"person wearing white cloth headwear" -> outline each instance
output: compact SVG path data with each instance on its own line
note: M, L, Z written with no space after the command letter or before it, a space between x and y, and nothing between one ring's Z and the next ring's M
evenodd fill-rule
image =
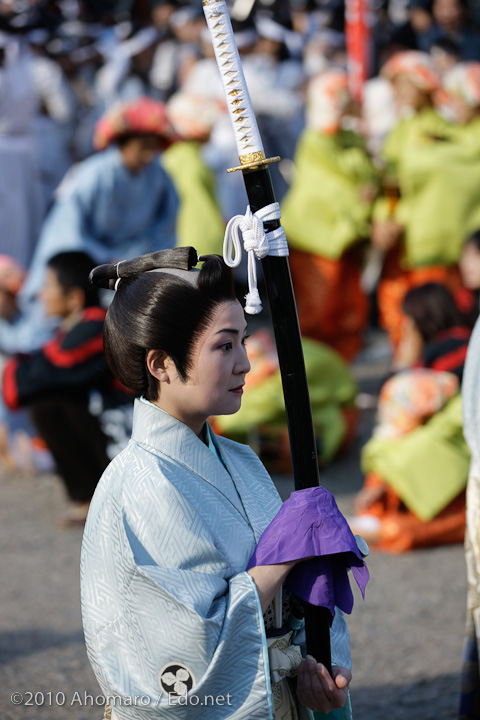
M306 78L301 62L290 48L295 46L300 37L287 27L267 16L260 16L255 19L258 38L254 51L246 57L242 64L254 111L258 121L267 156L277 156L293 159L296 143L301 132L304 128L303 112L304 108L303 85ZM281 200L287 189L286 182L276 166L272 164L271 173L277 199Z
M119 44L110 61L105 64L99 71L95 80L95 93L104 110L119 102L124 102L136 99L140 96L155 96L155 91L149 80L149 73L154 54L159 37L158 31L153 27L148 27L141 30L131 37Z
M104 113L113 107L122 103L131 102L145 96L158 100L162 100L162 94L152 84L150 80L150 71L159 38L158 30L153 27L146 27L121 42L114 40L110 48L103 47L102 52L108 52L107 62L98 70L92 84L93 107L81 123L81 128L78 134L80 139L80 152L82 157L90 155L93 151L93 138L96 124Z

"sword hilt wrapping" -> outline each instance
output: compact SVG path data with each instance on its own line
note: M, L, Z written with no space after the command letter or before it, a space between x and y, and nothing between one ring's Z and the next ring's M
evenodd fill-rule
M216 59L224 88L228 108L234 131L236 144L241 165L262 162L266 158L247 87L226 4L224 0L204 0L203 9L211 36Z

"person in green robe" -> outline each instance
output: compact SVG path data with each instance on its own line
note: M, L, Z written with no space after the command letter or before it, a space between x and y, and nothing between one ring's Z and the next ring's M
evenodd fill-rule
M179 92L171 97L167 104L167 113L171 123L181 138L166 151L162 158L162 164L173 180L180 199L180 205L177 221L177 246L195 246L201 254L222 254L225 224L216 198L214 176L202 159L202 146L208 139L215 122L224 108L220 102L214 99L185 92Z
M352 360L362 345L362 334L368 317L368 301L360 286L360 279L364 246L370 235L370 216L372 201L376 191L376 174L361 137L353 131L343 127L344 118L351 109L353 101L349 91L347 74L340 70L330 70L312 79L307 92L307 126L298 143L295 156L295 172L291 186L282 204L282 220L291 250L290 262L302 334L330 345L347 360Z
M462 431L462 407L459 389L471 330L458 308L453 297L443 285L432 283L410 290L405 297L403 310L409 322L410 352L404 347L404 369L390 378L382 387L378 408L378 423L371 438L362 449L361 462L365 477L364 485L355 502L356 516L350 520L350 527L378 549L397 553L422 547L463 541L465 526L465 494L470 456Z
M383 157L386 164L386 184L389 189L375 205L372 233L372 243L386 252L384 268L378 291L381 324L387 329L394 345L400 343L402 321L401 306L403 298L410 288L429 282L442 282L454 293L461 285L458 264L465 238L480 226L480 134L475 119L461 126L450 123L438 114L434 107L434 98L441 85L429 55L415 51L406 51L394 55L383 69L383 74L393 83L397 104L404 117L389 135L383 150ZM392 200L392 185L397 187L398 200Z

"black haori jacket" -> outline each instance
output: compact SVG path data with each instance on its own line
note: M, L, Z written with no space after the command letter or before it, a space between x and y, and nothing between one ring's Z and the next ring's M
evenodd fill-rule
M91 389L97 389L103 392L112 388L113 379L105 360L103 349L103 327L106 310L100 307L89 307L84 310L78 323L67 331L59 330L53 339L40 350L31 355L18 355L8 361L5 367L3 377L3 399L8 408L15 409L28 404L44 394L63 393L87 394Z

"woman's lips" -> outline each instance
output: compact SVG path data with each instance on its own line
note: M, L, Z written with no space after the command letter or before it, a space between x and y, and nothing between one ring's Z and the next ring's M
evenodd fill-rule
M243 394L243 385L239 386L230 390L230 392L232 392L236 394Z

